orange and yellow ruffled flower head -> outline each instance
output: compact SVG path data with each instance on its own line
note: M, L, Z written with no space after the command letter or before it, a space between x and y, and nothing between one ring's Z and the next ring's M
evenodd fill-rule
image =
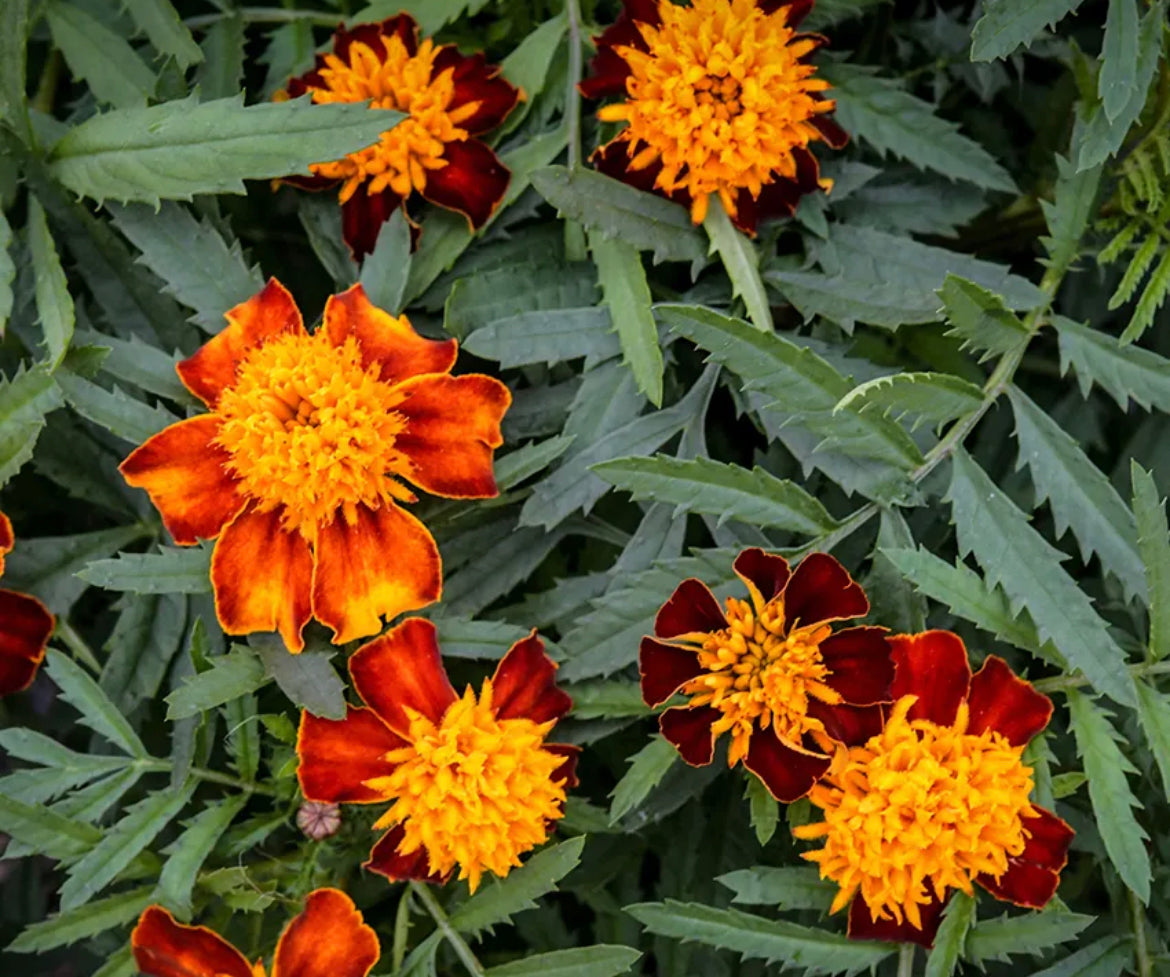
M572 705L568 696L554 686L554 666L535 633L512 646L478 696L469 688L458 697L443 668L433 623L413 617L356 651L348 663L354 687L366 705L348 710L345 720L334 721L303 713L298 740L298 777L306 799L333 803L392 804L374 827L388 830L374 846L366 867L391 879L446 880L457 867L474 892L485 871L501 877L520 864L519 855L546 841L551 824L563 815L566 789L575 784L576 747L545 742L550 730Z
M229 635L278 630L291 651L303 649L303 628L312 616L332 629L336 644L368 636L382 629L382 620L435 602L441 593L441 563L436 545L426 527L401 506L417 499L406 483L446 498L486 498L498 494L492 470L493 449L501 444L500 421L512 398L500 381L481 375L449 376L457 354L455 341L430 341L416 334L405 317L394 317L370 304L360 284L327 300L322 327L308 334L290 293L273 278L260 293L227 313L228 327L177 367L182 382L209 407L209 412L169 426L137 449L120 466L126 481L147 491L177 543L192 546L198 538L217 539L210 570L219 621Z
M473 229L484 225L506 192L510 174L487 144L476 137L501 125L523 94L501 76L499 67L488 65L483 55L463 56L454 45L437 45L429 39L419 41L417 25L410 15L402 13L379 24L366 24L335 32L332 53L317 56L315 69L291 81L280 97L295 97L308 93L316 104L369 101L372 110L397 110L409 116L383 134L376 144L337 160L312 165L313 179L291 178L287 181L313 190L340 183L344 238L358 259L373 250L381 224L414 193L439 206L465 214Z
M44 658L46 646L55 626L54 616L35 597L0 588L0 696L22 690L30 684ZM5 555L13 549L14 536L11 524L6 515L0 511L0 576L4 575Z
M582 93L593 98L622 94L625 100L602 107L597 116L603 121L626 123L616 138L596 152L593 162L605 173L688 206L694 223L702 223L714 193L738 227L752 234L763 217L793 212L801 196L827 185L808 146L817 140L839 149L848 137L828 115L836 104L820 95L829 87L807 60L824 38L795 32L812 5L811 0L694 0L687 6L667 0L627 0L619 20L598 38L591 76L580 85Z

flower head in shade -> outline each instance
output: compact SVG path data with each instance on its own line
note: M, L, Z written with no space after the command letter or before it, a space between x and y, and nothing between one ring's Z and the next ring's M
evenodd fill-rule
M483 55L463 56L454 45L437 46L429 39L419 42L417 24L408 14L402 13L379 24L365 24L335 32L332 53L319 55L313 70L291 81L281 98L308 94L316 104L369 101L371 110L397 110L409 116L382 134L376 144L337 160L312 165L313 179L292 178L287 181L310 189L340 184L344 238L359 259L373 249L381 224L415 192L434 204L464 214L473 228L481 227L499 204L511 176L489 146L476 137L499 126L523 95L500 75L500 68L488 65Z
M723 611L706 585L694 578L683 581L657 615L654 636L642 639L640 654L641 687L645 703L655 707L681 692L687 703L667 709L660 717L660 730L690 765L711 763L716 736L730 733L729 766L742 760L780 801L790 802L806 795L829 766L835 742L855 742L880 729L881 702L888 701L893 668L883 628L857 627L834 631L831 622L864 616L870 606L861 588L835 559L823 553L811 553L792 571L783 557L752 547L740 553L732 566L749 591L749 600L729 598Z
M392 804L373 827L388 830L374 846L366 867L391 879L446 880L457 867L474 892L484 871L503 876L520 863L518 855L546 841L551 824L562 816L566 789L574 784L577 747L546 743L547 734L572 705L568 696L554 686L554 666L535 633L513 645L477 695L469 688L459 697L450 684L442 664L433 623L412 617L355 652L348 663L354 686L366 706L348 709L345 720L334 721L303 713L298 740L298 776L305 798L332 803Z
M338 889L324 888L309 893L304 910L284 928L275 950L271 971L266 971L261 961L251 965L240 951L208 928L178 924L168 911L155 904L144 911L130 939L137 970L147 977L268 977L365 977L380 957L380 945L373 929L366 924L350 898Z
M404 316L396 318L371 305L360 285L328 299L321 328L310 335L289 292L273 278L259 294L226 313L229 325L177 368L184 385L207 405L209 412L171 425L136 449L120 466L127 482L148 492L177 544L217 538L210 566L218 620L230 635L277 630L294 653L303 648L302 629L312 616L333 629L336 644L379 632L382 620L436 601L441 591L441 561L431 533L401 506L417 499L406 483L447 498L495 497L492 450L501 444L500 421L511 400L507 387L486 375L449 376L456 357L456 341L430 341L416 334Z
M704 221L711 194L717 194L736 225L752 234L761 218L793 212L802 194L828 187L808 146L818 140L838 149L848 140L844 131L827 116L836 104L820 96L829 86L806 60L824 39L795 30L812 5L811 0L694 0L686 7L668 0L627 0L620 18L598 38L591 76L580 84L583 95L596 98L620 94L625 100L602 107L597 116L603 121L627 123L615 139L597 151L593 159L600 170L642 189L653 191L688 206L695 224Z
M45 655L46 646L55 626L54 616L35 597L0 588L0 696L22 690L30 684ZM11 524L4 513L0 511L0 576L4 573L5 555L13 549L14 536Z
M932 944L950 888L971 894L974 882L999 898L1024 907L1042 908L1055 893L1073 833L1064 821L1029 801L1033 771L1020 761L1028 741L1048 725L1052 702L1014 674L1003 660L991 655L973 677L962 640L948 631L890 637L896 670L891 690L895 700L884 728L862 745L840 748L825 779L810 794L811 803L821 809L825 820L793 829L798 838L824 840L824 848L803 855L840 887L831 911L849 906L849 934L855 938L905 941Z

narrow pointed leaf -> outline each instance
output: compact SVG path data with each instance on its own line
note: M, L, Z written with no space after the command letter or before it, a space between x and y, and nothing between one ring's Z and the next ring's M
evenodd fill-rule
M29 243L35 276L35 292L37 313L44 336L50 367L55 368L61 363L72 339L75 322L74 304L67 285L66 277L42 207L33 195L29 200L28 231Z
M61 653L50 650L45 666L48 673L60 690L61 697L81 713L81 722L127 754L139 758L147 758L149 754L134 729L92 678L74 661Z

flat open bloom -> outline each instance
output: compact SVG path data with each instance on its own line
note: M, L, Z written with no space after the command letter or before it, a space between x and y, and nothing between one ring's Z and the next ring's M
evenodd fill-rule
M184 384L211 412L171 425L136 449L120 466L128 484L146 489L178 545L218 537L210 566L218 620L229 635L278 630L293 653L303 649L302 631L311 616L332 628L336 644L377 633L386 619L438 600L441 589L441 561L432 536L400 503L417 500L405 482L447 499L495 497L492 450L501 444L500 421L512 398L506 386L484 375L448 376L457 354L456 341L430 341L416 334L405 317L394 317L370 304L360 284L328 299L321 328L309 335L290 293L273 278L259 294L226 313L227 327L176 368Z
M338 889L322 888L308 894L304 910L285 927L275 949L271 977L365 977L380 957L379 941L349 897ZM252 965L234 946L208 928L178 924L167 910L155 904L144 911L130 939L137 970L148 977L266 977L267 972L259 959Z
M691 766L711 763L716 736L730 732L729 767L742 760L780 801L790 802L806 795L830 764L835 742L860 742L881 728L881 702L888 701L893 670L884 628L856 627L833 632L830 622L863 616L870 609L863 590L834 558L821 552L808 555L793 572L782 556L751 547L740 553L732 566L749 591L750 601L728 597L725 613L705 584L694 578L683 581L655 618L655 637L643 638L639 655L643 701L654 707L680 693L690 698L685 705L669 708L660 717L660 730Z
M975 882L999 898L1025 907L1042 908L1055 893L1073 832L1063 820L1029 801L1033 771L1020 761L1028 741L1048 725L1052 702L1014 674L1002 659L990 655L973 678L963 641L948 631L890 637L896 672L891 691L896 700L884 729L861 746L840 748L826 777L809 795L812 803L823 810L824 821L793 829L797 838L824 839L824 848L803 855L841 887L830 911L850 905L849 934L856 938L932 943L951 888L971 894Z
M0 588L0 697L27 688L44 658L46 646L55 626L54 617L41 602L32 596ZM14 536L10 520L0 511L0 576L4 573L5 555L13 549Z
M499 126L521 98L522 92L500 76L500 67L488 65L483 55L465 56L453 45L436 46L430 39L419 42L417 25L410 15L403 13L377 24L367 24L335 32L332 53L317 56L315 69L290 81L287 91L277 97L296 97L309 92L314 103L360 102L369 99L371 110L398 110L410 116L382 134L378 143L338 160L311 165L314 179L291 178L288 182L316 190L340 182L344 237L358 259L373 250L381 224L415 191L434 204L463 213L473 228L481 227L499 204L511 176L490 147L475 137Z
M667 0L627 0L620 18L598 38L591 76L579 85L582 94L595 98L622 93L626 100L602 107L597 116L602 121L627 123L617 137L594 154L594 163L605 173L688 206L695 224L705 220L711 195L716 193L737 227L752 234L763 217L793 213L801 195L830 185L819 177L819 165L807 146L817 140L839 149L848 136L828 115L836 104L820 96L829 86L806 60L825 39L794 31L813 4L810 0L694 0L686 7Z
M547 657L535 632L511 647L477 697L469 687L460 698L451 687L442 664L433 623L413 617L356 651L348 663L353 685L367 706L349 709L344 721L326 720L303 711L297 746L299 781L305 798L329 803L393 804L373 827L388 830L374 846L366 867L389 878L445 881L457 867L474 892L485 870L502 877L521 862L518 855L546 841L551 824L562 816L566 789L575 784L576 747L544 742L553 725L571 708L571 699L554 685L555 664Z

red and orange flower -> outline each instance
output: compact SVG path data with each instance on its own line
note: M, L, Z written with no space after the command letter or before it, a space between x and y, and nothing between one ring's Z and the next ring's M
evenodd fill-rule
M350 707L344 720L334 721L303 713L298 737L299 781L305 798L326 803L393 804L373 827L388 830L375 844L366 867L389 878L446 881L457 867L474 892L485 870L502 877L520 863L519 855L546 841L551 824L563 815L566 789L575 784L576 747L545 742L547 734L572 705L568 696L554 685L555 668L535 632L511 647L477 698L470 686L461 697L454 692L443 667L433 623L412 617L355 652L349 663L350 676L365 707Z
M32 596L0 588L0 697L27 688L44 658L46 646L55 626L54 617L41 602ZM0 575L4 573L5 555L13 549L14 536L10 520L0 511Z
M273 278L259 294L226 313L229 326L176 368L185 386L208 406L210 412L171 425L136 449L120 466L127 483L147 491L180 546L218 537L210 566L219 623L229 635L278 630L293 653L303 649L302 630L312 616L332 629L336 644L375 634L386 619L438 600L441 590L441 562L435 542L425 526L399 505L417 500L404 481L447 499L495 497L492 450L502 443L499 423L512 397L497 379L481 375L449 376L458 351L455 340L431 341L416 334L405 317L394 317L370 304L360 284L327 300L322 327L310 335L289 292Z
M601 121L627 123L617 137L594 153L593 160L600 171L688 206L695 224L704 221L713 193L739 228L753 234L760 219L793 212L802 195L831 185L820 178L817 160L807 147L817 140L839 149L848 136L828 115L836 105L819 94L829 87L806 60L825 39L795 31L812 6L811 0L694 0L686 7L667 0L626 0L621 16L598 38L591 76L580 84L581 93L592 98L623 94L626 100L603 107L597 115Z
M409 116L382 134L378 143L335 161L312 164L313 178L290 178L286 181L314 190L340 183L344 238L358 259L373 250L381 226L415 191L432 203L464 214L473 228L480 228L495 210L508 187L510 173L487 144L476 137L498 127L524 95L500 75L500 67L488 65L483 55L463 56L454 45L437 46L430 38L419 42L417 25L410 15L403 13L377 24L365 24L335 32L332 54L318 55L314 70L292 80L280 97L296 97L309 92L314 103L360 102L369 99L371 110L397 110Z
M304 910L285 927L277 943L270 977L365 977L380 957L380 947L375 932L364 921L351 899L339 890L324 887L308 894ZM208 928L178 924L168 911L155 904L144 911L130 939L137 970L148 977L265 977L266 971L261 961L251 965L239 950Z
M883 628L862 626L833 631L830 623L864 616L870 607L862 589L833 557L819 552L808 555L792 572L782 556L751 547L740 553L732 566L749 591L750 601L728 597L724 613L707 586L693 577L682 582L655 618L655 637L643 638L639 652L643 701L655 707L679 693L689 697L687 704L670 708L660 716L660 730L691 766L711 763L716 736L730 732L729 767L742 760L780 801L790 802L806 795L829 766L836 742L859 742L881 729L881 703L889 700L893 667Z
M1025 907L1044 907L1056 891L1074 831L1061 819L1029 801L1033 771L1020 760L1027 743L1046 727L1052 712L1052 702L1014 674L1003 660L991 655L973 677L962 640L948 631L889 637L896 669L891 691L895 701L883 729L862 745L839 748L826 777L810 794L811 803L822 810L824 821L793 829L799 839L824 839L824 848L803 855L840 887L830 911L849 907L849 932L851 937L932 944L951 888L972 894L974 882L1000 899Z

